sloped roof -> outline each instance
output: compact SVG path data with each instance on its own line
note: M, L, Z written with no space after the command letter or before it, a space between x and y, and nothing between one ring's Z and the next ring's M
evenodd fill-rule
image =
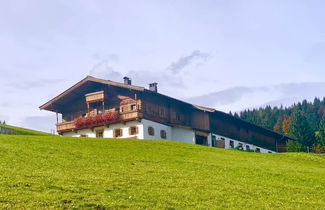
M59 100L66 95L72 91L76 89L87 82L91 81L94 82L115 86L124 88L131 89L139 91L143 91L146 89L143 87L131 85L127 85L123 83L116 82L108 80L101 79L90 76L87 76L87 77L77 83L49 101L39 107L42 110L48 108L50 105Z

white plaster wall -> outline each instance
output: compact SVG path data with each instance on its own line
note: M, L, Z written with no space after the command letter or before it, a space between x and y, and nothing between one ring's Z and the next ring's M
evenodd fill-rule
M185 142L188 143L195 144L195 134L194 130L178 127L173 127L172 130L172 137L171 139L175 141Z
M81 129L83 130L79 130L76 132L67 132L62 134L62 136L78 137L80 137L82 135L88 135L88 137L96 137L96 134L90 129Z
M109 127L104 129L104 138L114 138L113 133L114 129L122 129L123 131L123 136L117 138L132 138L143 139L143 125L141 122L135 121L131 121L124 124L122 123L115 124L111 124ZM133 127L131 126L137 126L138 128L138 134L134 135L129 135L129 127Z
M172 132L172 128L169 126L165 125L155 122L144 119L142 119L141 122L143 125L143 139L161 139L160 135L160 131L163 130L167 131L166 132L166 139L173 140ZM148 132L148 127L150 127L150 126L154 128L154 136L149 135Z
M209 133L208 138L207 136L208 146L212 146L212 133Z
M255 151L257 149L255 148L260 148L260 152L263 153L267 153L272 152L270 153L274 153L276 152L260 147L256 146L252 144L250 144L240 141L229 138L222 136L221 136L217 134L211 134L217 137L215 138L217 139L224 138L225 140L225 147L226 149L230 149L231 148L230 145L230 141L233 141L234 143L234 147L238 146L241 143L243 147L244 150L246 150L246 146L247 144L250 148L250 149Z
M183 142L193 144L195 144L195 130L179 127L172 127L155 122L144 119L142 119L141 122L135 121L128 122L124 124L123 123L113 124L108 127L95 127L93 130L89 129L78 130L77 132L69 132L63 133L63 136L79 137L84 134L89 136L87 137L96 137L96 129L104 129L103 138L113 138L113 130L121 128L123 131L123 136L118 138L126 138L149 139L161 139L160 134L160 130L165 130L167 137L166 139L170 140ZM225 139L225 148L227 149L231 148L230 145L230 141L234 141L234 147L238 146L240 143L243 145L243 149L246 150L246 145L249 145L250 149L255 151L259 147L261 153L268 153L270 152L275 153L273 151L240 141L229 138L216 134L210 133L208 136L208 146L212 146L212 136L215 136L217 140L221 138ZM136 126L138 127L138 134L129 136L129 127ZM148 133L148 127L150 126L154 128L154 136L150 136Z
M84 134L87 135L89 136L87 137L96 137L96 130L100 129L104 129L103 136L105 138L114 138L113 135L113 130L119 128L121 128L123 131L123 136L118 138L135 138L142 139L144 138L143 125L141 122L135 121L130 121L132 122L128 122L125 124L121 123L115 124L110 125L108 128L103 126L95 127L93 130L93 131L90 129L85 129L79 130L76 132L68 132L61 134L64 136L79 137ZM134 135L129 135L129 127L131 127L132 126L137 126L138 128L138 134Z

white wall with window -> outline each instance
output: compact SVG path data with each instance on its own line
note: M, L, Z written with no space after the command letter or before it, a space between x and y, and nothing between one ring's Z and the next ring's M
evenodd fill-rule
M120 123L116 124L112 124L107 128L105 128L104 133L104 138L133 138L142 139L144 138L143 125L141 122L135 121L132 121L128 122L124 123L126 124ZM131 129L129 129L133 127L136 128L137 132L134 133L133 134ZM116 136L117 133L121 133L121 135L120 136Z
M115 138L126 138L149 139L165 139L193 144L195 144L195 131L189 128L180 127L174 126L173 127L165 125L155 122L144 119L140 121L132 121L124 123L111 124L109 127L104 126L98 127L91 129L83 129L76 132L69 132L63 133L63 136L80 137L92 137ZM238 146L242 146L243 150L252 150L256 152L267 153L275 153L273 151L260 147L216 134L210 133L207 137L208 146L217 147L223 147L227 149L234 148Z
M267 153L275 153L274 151L270 150L250 144L240 141L236 140L226 137L216 134L212 134L213 138L214 139L219 140L223 140L225 145L225 148L228 149L234 148L238 146L242 146L243 150L252 150L256 152Z
M135 121L130 121L130 122L114 124L109 125L109 127L104 126L96 127L92 129L83 129L79 130L76 132L69 132L63 133L63 136L78 137L99 137L108 138L133 138L142 139L144 138L143 125L141 122ZM117 133L117 130L119 130L121 135L119 136L115 136L113 135Z
M76 132L66 132L62 134L62 136L75 137L96 137L96 134L90 129L81 129L83 130L79 130Z
M165 125L155 122L144 119L142 119L141 122L143 125L144 140L145 139L167 139L171 140L172 138L172 130L170 126ZM166 134L166 138L162 138L165 137L160 134L164 133ZM160 132L163 131L165 132Z

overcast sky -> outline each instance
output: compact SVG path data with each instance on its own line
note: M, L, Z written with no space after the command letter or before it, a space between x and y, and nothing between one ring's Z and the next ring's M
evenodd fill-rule
M183 99L195 97L236 87L272 87L280 84L325 82L324 72L325 56L325 1L287 0L215 0L207 1L176 0L144 1L140 0L118 1L99 0L85 1L80 0L32 1L0 0L0 120L4 119L9 123L34 128L46 121L48 116L53 117L52 113L38 110L39 106L88 75L119 81L126 75L132 78L133 84L145 86L149 83L155 81L159 83L159 92ZM250 107L249 100L245 100L245 107ZM221 110L228 111L227 106L223 106Z

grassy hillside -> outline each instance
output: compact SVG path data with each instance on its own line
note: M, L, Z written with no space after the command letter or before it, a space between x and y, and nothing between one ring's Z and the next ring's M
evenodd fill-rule
M37 131L33 130L19 127L9 125L1 124L0 123L0 127L6 128L12 131L11 134L20 135L32 135L45 136L49 136L53 134Z
M325 205L325 157L311 154L261 154L219 149L168 141L102 139L30 136L0 135L0 208L83 208L97 209L114 208L174 208L178 209L189 208L250 208L261 209L265 208L318 209L323 209Z

